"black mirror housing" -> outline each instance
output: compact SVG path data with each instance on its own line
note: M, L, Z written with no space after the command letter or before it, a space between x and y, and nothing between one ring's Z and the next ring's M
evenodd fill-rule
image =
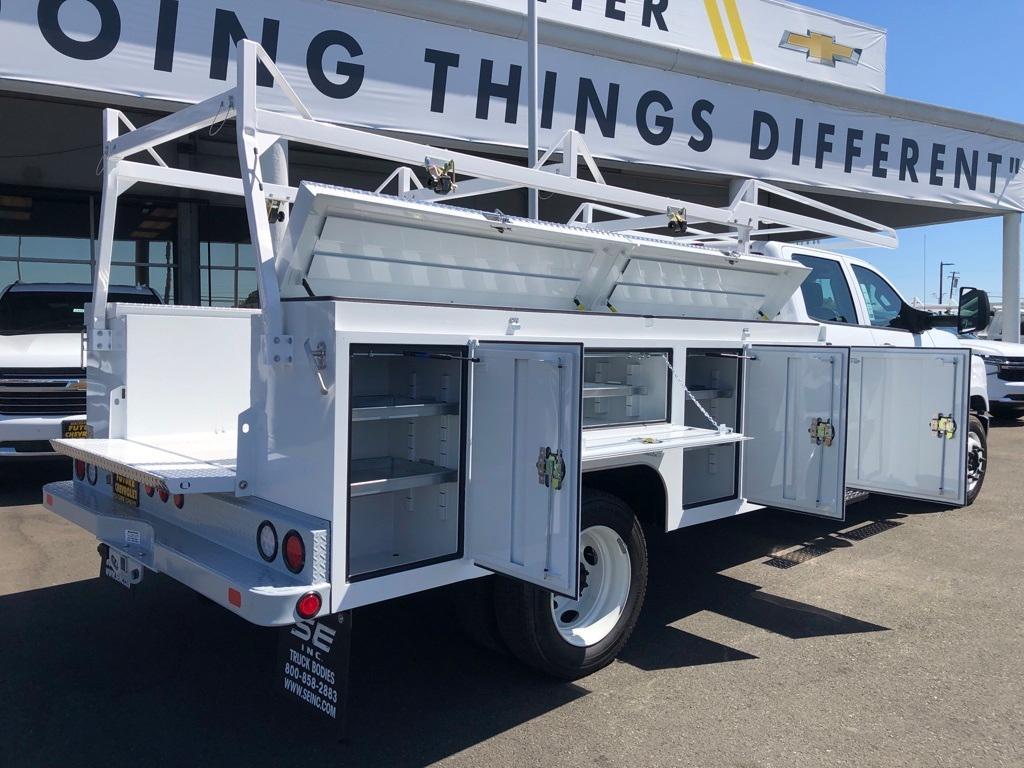
M958 312L958 334L965 334L976 333L986 329L991 321L991 303L987 292L976 288L966 287L961 289Z

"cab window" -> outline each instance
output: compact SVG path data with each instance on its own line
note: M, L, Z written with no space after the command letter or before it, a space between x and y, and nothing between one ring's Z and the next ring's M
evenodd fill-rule
M884 327L893 327L893 322L900 315L904 303L902 299L892 286L876 272L859 265L854 265L853 269L867 308L869 321L873 326Z
M857 320L851 293L840 264L835 260L800 254L796 254L792 258L812 270L801 286L805 306L810 318L823 322L833 322L855 324Z

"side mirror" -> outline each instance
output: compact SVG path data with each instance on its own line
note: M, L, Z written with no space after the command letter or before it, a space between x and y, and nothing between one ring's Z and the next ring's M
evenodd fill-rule
M961 289L958 313L958 333L965 334L980 332L987 328L991 319L991 304L987 292L980 289L966 287Z

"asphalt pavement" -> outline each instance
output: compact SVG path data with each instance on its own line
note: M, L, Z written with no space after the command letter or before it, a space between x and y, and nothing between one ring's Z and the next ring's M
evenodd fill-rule
M1024 766L1024 425L1013 421L992 429L990 474L978 503L961 511L876 496L851 508L844 524L768 511L654 538L651 542L651 579L642 620L619 662L573 685L546 679L467 639L454 622L451 591L441 590L359 610L354 619L349 738L275 692L276 631L255 628L164 577L149 575L136 595L97 577L100 563L91 537L38 506L41 484L70 475L62 461L0 467L0 766L42 766L374 766L404 768L415 766L691 766L702 768L824 768L828 766L954 768Z

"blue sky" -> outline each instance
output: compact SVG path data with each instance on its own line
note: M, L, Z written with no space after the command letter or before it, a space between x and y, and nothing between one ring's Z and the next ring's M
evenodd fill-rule
M804 5L872 24L888 30L887 92L892 95L998 117L1024 123L1024 80L1022 76L1021 31L1024 27L1024 2L1017 0L798 0ZM1001 292L1002 223L998 218L900 231L899 250L858 249L850 253L873 262L888 275L907 298L922 297L924 280L927 276L927 302L937 300L939 261L954 262L961 275L961 284L982 287L996 296ZM925 237L927 241L927 266L924 261Z

